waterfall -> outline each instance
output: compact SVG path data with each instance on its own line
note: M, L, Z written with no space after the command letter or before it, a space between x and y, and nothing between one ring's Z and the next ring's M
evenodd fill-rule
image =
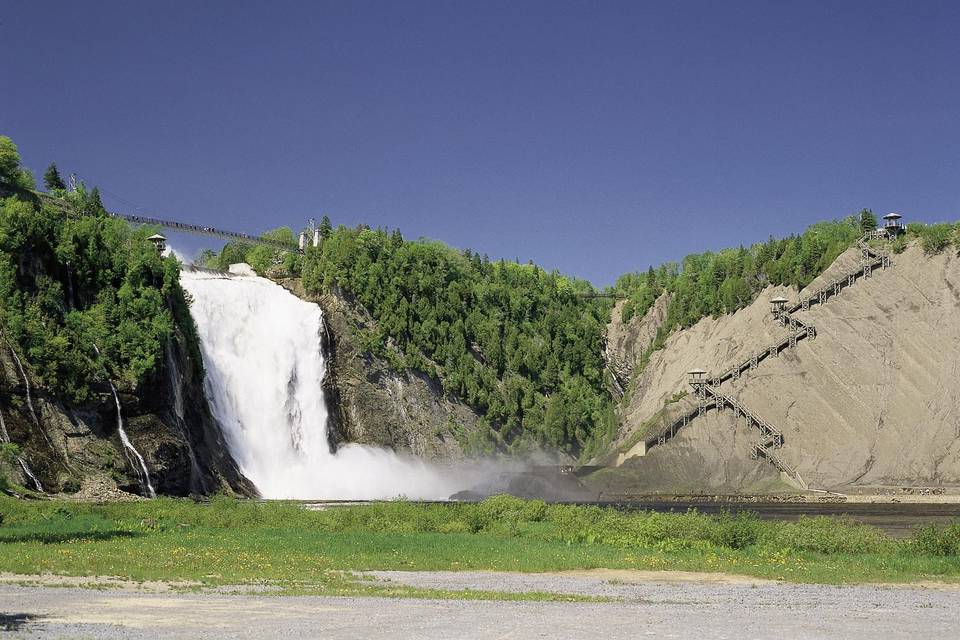
M372 499L400 497L443 500L463 486L452 486L438 470L385 449L349 443L333 451L329 440L327 411L323 388L326 365L321 345L323 332L322 312L317 305L303 301L271 281L254 276L230 277L186 269L181 274L181 283L193 299L190 309L198 328L206 375L204 388L231 454L245 476L253 482L263 497L311 499Z
M108 382L115 401L117 412L117 427L118 433L127 455L128 460L135 470L138 476L142 489L147 496L151 498L156 498L156 493L151 483L149 474L144 459L129 439L124 428L122 416L121 405L118 394L115 387L112 382Z
M25 383L26 399L29 410L33 420L38 429L52 450L56 450L40 423L32 402L31 387L29 379L21 362L15 350L10 345L10 351Z
M16 458L24 473L33 483L38 492L43 492L43 488L40 482L30 468L27 462L19 455ZM6 428L5 422L2 411L0 411L0 442L6 443L10 443L11 439Z
M141 489L148 497L155 498L156 494L151 482L148 470L144 459L131 442L124 428L121 405L118 393L114 384L108 378L108 383L114 399L117 412L117 428L119 437L124 448L125 455L137 474ZM93 344L93 348L99 359L100 351L96 344Z
M205 482L196 457L189 435L185 426L183 402L183 396L181 386L182 381L172 347L173 340L167 342L165 353L171 389L174 401L174 415L177 427L184 439L191 467L191 492L198 488L201 493L206 491Z

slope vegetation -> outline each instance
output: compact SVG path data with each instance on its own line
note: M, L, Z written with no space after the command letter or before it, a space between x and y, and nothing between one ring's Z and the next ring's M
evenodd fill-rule
M816 340L805 340L725 385L726 392L779 428L785 437L781 455L813 487L960 485L960 282L960 259L953 248L933 256L928 242L915 242L893 258L893 266L857 282L826 303L796 312L798 319L817 328ZM765 461L750 459L750 445L759 437L731 412L712 412L691 422L671 440L644 453L640 435L669 421L663 418L695 402L690 396L671 402L688 389L686 372L699 367L717 374L788 335L770 312L770 299L781 295L794 301L858 267L860 250L850 249L800 292L794 287L768 287L757 301L733 314L703 320L670 336L631 382L631 391L623 407L623 424L617 444L626 485L634 488L692 487L722 489L762 488L776 483L776 473Z

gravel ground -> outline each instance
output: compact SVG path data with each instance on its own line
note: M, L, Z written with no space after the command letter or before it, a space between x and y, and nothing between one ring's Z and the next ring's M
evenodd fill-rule
M159 593L0 585L0 635L12 638L314 638L362 639L373 638L438 639L577 638L634 639L640 636L676 638L865 638L957 638L960 634L960 590L889 587L839 587L766 583L740 579L664 574L668 581L626 572L585 572L577 574L536 574L379 572L367 575L404 584L449 589L466 588L507 591L548 591L618 598L622 602L584 603L513 602Z

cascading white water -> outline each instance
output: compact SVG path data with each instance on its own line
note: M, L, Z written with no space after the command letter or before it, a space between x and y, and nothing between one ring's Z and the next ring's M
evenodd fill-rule
M11 345L10 351L25 383L26 400L28 407L34 422L37 427L52 450L53 445L40 423L32 402L31 385L28 377L19 357L18 356L15 349Z
M153 490L153 484L150 483L150 473L147 469L147 465L140 453L127 436L127 431L123 427L123 413L120 407L120 397L117 393L117 389L110 381L110 391L113 392L113 400L117 406L117 432L120 436L120 441L126 451L130 464L137 473L137 477L140 481L140 485L143 490L150 498L157 498L157 492Z
M388 450L354 444L343 445L332 453L329 441L327 412L322 383L327 370L322 348L322 313L317 305L305 302L269 280L253 276L229 277L185 269L180 282L192 297L191 311L198 328L206 373L205 388L212 410L224 434L231 454L240 468L265 498L330 499L376 499L400 497L443 500L462 487L450 482L439 471L413 459L403 458Z
M155 498L156 494L151 482L148 470L143 457L134 446L130 440L124 428L122 416L122 409L118 393L112 381L107 380L114 398L117 412L117 428L119 437L124 448L126 457L137 474L139 482L144 493L150 497ZM92 344L93 348L98 357L100 356L100 351L96 344Z
M43 488L41 483L32 471L27 462L22 457L18 456L16 458L24 473L34 484L37 491L42 492ZM5 420L2 411L0 411L0 442L6 443L10 443L11 441L9 434L6 428Z
M122 416L122 410L118 394L115 387L112 382L108 382L115 400L117 412L117 427L119 436L126 451L128 459L138 475L142 487L145 493L151 498L155 498L156 494L151 482L148 470L144 459L131 442L124 428Z

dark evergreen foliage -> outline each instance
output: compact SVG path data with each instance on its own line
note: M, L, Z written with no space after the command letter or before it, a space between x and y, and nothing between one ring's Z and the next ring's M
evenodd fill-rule
M45 188L49 191L62 190L66 190L66 186L57 168L55 163L51 163L48 167L44 174L44 182Z
M421 371L439 380L446 391L463 399L487 417L499 441L517 447L535 442L578 452L590 442L598 425L609 419L610 402L605 389L602 338L608 312L603 303L577 295L593 291L589 284L529 265L500 261L494 263L468 251L458 251L435 241L405 241L398 231L339 228L332 230L319 248L308 249L302 273L306 289L316 292L338 287L356 298L372 315L377 325L361 338L370 351L392 359L400 366Z
M802 234L756 244L747 249L743 247L689 255L679 264L669 263L643 273L626 274L616 282L615 291L629 298L623 309L623 318L626 322L634 315L643 315L664 291L670 292L672 298L662 336L678 327L688 327L707 316L733 312L751 303L759 291L768 285L784 285L805 286L824 270L861 235L859 218L851 216L845 220L815 223Z
M81 185L60 204L8 196L0 202L0 327L6 340L23 355L37 384L78 403L87 399L92 382L108 377L129 390L150 380L162 363L163 349L178 321L193 335L187 307L187 301L179 283L178 261L161 258L147 238L152 229L132 229L126 222L104 215L101 205Z

